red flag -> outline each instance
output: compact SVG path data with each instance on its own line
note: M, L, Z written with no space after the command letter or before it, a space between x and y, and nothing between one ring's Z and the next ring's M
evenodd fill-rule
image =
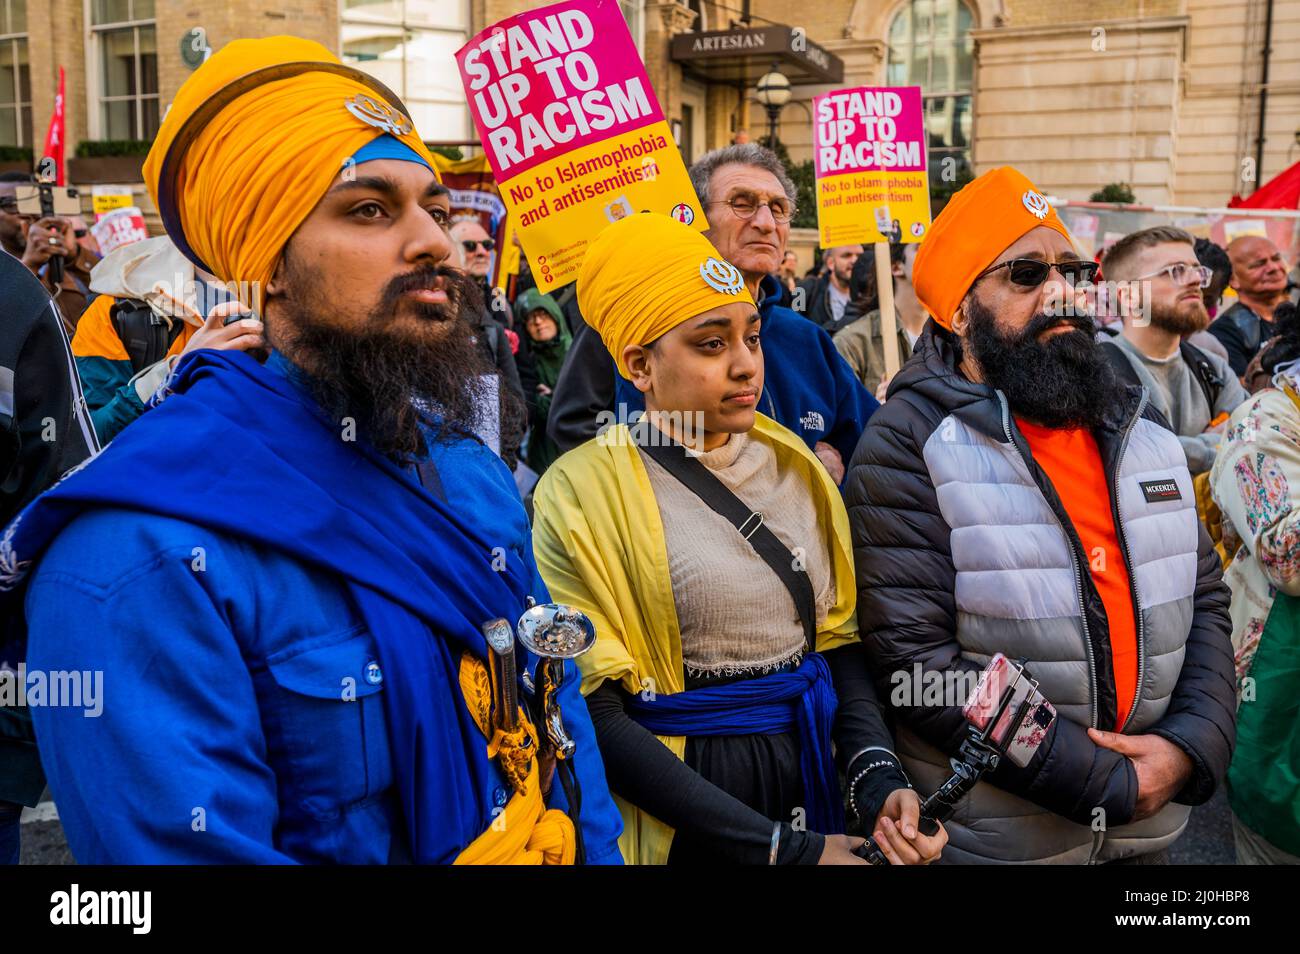
M65 185L64 165L66 129L64 104L65 100L65 69L60 65L57 93L54 112L50 122L41 156L52 158L56 165L57 174L56 185Z
M1300 207L1300 163L1296 163L1259 188L1245 199L1235 196L1229 201L1229 207L1236 208L1281 209L1295 209Z

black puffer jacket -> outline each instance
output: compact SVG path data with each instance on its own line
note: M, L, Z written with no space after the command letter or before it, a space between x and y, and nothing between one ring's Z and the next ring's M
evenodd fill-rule
M863 435L844 483L855 549L860 629L882 700L891 699L899 725L899 752L918 789L936 786L965 733L960 699L906 695L915 673L974 673L997 651L1026 659L1061 716L1027 769L1007 761L974 791L949 827L951 842L944 860L1096 862L1160 849L1180 834L1188 811L1176 804L1132 825L1138 782L1130 760L1090 742L1086 726L1114 729L1118 706L1105 611L1076 531L1050 481L1038 465L1000 393L960 375L956 341L931 321ZM1146 402L1145 392L1132 387L1096 436L1139 619L1139 685L1124 732L1159 734L1188 753L1195 768L1175 802L1194 805L1208 800L1226 772L1234 740L1235 699L1227 590L1208 538L1195 519L1194 495L1177 440ZM1177 484L1177 498L1149 502L1141 488L1157 478Z

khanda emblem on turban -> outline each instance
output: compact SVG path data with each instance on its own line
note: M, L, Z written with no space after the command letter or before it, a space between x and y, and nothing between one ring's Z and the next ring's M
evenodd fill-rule
M361 93L345 101L346 109L354 116L363 122L396 136L401 136L413 131L413 124L409 118L386 103Z
M1033 190L1027 190L1022 197L1022 201L1026 209L1040 220L1045 219L1050 209L1049 203L1044 196Z
M743 280L740 272L734 265L714 257L709 257L700 267L700 275L709 286L722 293L730 295L738 295L744 288Z

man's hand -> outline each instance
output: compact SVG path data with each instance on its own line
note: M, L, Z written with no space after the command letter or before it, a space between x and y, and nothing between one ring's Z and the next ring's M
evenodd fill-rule
M44 217L29 225L22 261L34 272L38 272L54 255L62 255L66 258L76 258L79 248L73 226L65 220L57 217Z
M891 379L887 374L882 374L880 381L874 395L877 401L882 404L885 403L889 383Z
M1162 737L1153 734L1125 735L1088 728L1088 734L1095 744L1128 757L1133 764L1138 780L1138 795L1133 822L1155 815L1184 786L1191 775L1194 767L1191 759L1182 749Z
M844 465L840 453L830 444L818 441L814 448L814 452L837 485L842 482L845 472Z
M223 323L229 315L247 311L247 307L236 301L229 301L214 307L203 324L193 335L181 353L202 349L250 351L264 347L263 326L261 321L253 317L245 318L223 327Z
M844 835L826 835L824 848L817 865L840 865L869 864L866 860L853 854L854 850L866 842L863 838Z
M550 396L552 393L552 389L543 383L539 383L537 386L537 393L542 396Z
M937 833L932 836L923 835L918 829L921 802L915 790L905 788L892 791L887 798L876 820L873 839L893 865L918 865L929 864L938 858L948 840L947 832L941 824Z

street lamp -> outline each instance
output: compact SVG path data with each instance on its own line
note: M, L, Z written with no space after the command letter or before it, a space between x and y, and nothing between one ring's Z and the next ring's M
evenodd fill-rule
M781 110L789 101L791 97L790 81L779 69L778 64L773 64L772 69L758 80L756 91L756 98L767 110L769 133L768 140L769 148L775 148L778 122Z

